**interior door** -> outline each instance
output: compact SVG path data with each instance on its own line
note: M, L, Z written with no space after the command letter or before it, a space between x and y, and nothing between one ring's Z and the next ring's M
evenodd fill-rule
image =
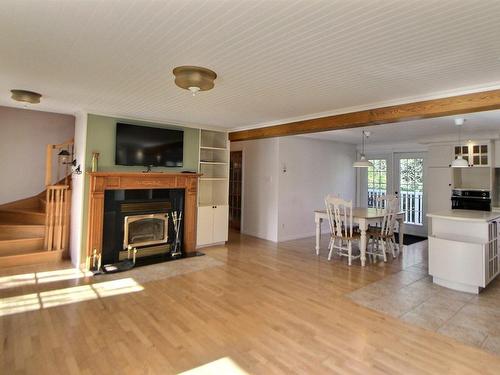
M233 229L240 231L241 227L241 212L242 190L242 151L230 151L230 174L229 197L229 226Z
M424 159L425 161L424 153L394 153L394 191L398 194L400 203L400 209L405 212L405 231L409 234L423 236L427 236L427 228L425 196L424 182Z

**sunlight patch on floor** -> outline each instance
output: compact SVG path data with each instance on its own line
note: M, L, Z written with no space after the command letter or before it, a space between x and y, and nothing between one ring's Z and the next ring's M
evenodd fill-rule
M141 291L145 289L132 278L124 278L110 281L87 285L59 289L37 293L5 298L0 299L0 316L12 315L13 314L53 307L113 296Z
M84 272L78 269L70 268L71 269L66 269L51 271L39 272L16 275L13 275L0 277L0 290L5 289L13 288L21 286L40 284L68 280L79 279L88 276L92 276L92 273L88 272Z
M235 361L228 357L225 357L198 367L192 369L181 373L178 375L248 375L248 373L242 369Z

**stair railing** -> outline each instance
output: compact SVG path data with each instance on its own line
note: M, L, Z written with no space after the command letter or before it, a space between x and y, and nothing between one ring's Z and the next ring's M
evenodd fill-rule
M69 227L71 190L69 189L69 185L53 185L47 187L46 198L46 213L45 236L45 248L50 251L55 250L65 250L69 248Z
M70 149L70 158L73 158L73 140L68 141L60 144L47 145L46 164L46 210L45 233L45 249L49 251L60 250L69 250L69 244L70 222L71 184L70 178L72 173L68 173L67 161L65 166L66 172L62 180L55 183L52 182L52 167L54 159L53 150ZM59 170L61 166L58 162L58 167L57 180L59 180Z

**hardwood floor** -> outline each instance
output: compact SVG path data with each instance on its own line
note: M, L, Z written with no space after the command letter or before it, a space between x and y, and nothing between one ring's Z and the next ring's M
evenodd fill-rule
M234 374L237 366L242 373L269 374L273 373L406 374L500 374L500 359L480 350L357 305L344 295L422 260L421 244L409 246L406 256L387 264L370 264L363 270L356 261L350 268L343 259L326 260L325 243L319 259L314 253L314 238L275 244L250 237L233 235L228 246L204 249L207 255L221 261L223 265L164 279L144 283L135 289L123 289L115 295L109 292L93 299L71 300L73 289L80 281L73 279L34 284L30 283L7 284L8 275L28 274L37 270L27 267L2 271L4 284L0 284L0 309L8 297L40 300L40 307L28 312L14 313L0 317L0 334L1 342L0 373L5 374L163 374L183 372L207 364L217 364ZM39 294L40 290L60 296L60 307L54 298L51 308ZM216 373L223 373L219 366Z

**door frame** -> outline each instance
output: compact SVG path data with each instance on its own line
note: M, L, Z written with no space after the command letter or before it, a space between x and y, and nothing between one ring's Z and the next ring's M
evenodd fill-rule
M378 159L383 159L387 160L387 194L393 194L397 191L398 196L400 195L399 188L399 161L402 155L409 158L414 157L424 158L423 175L423 219L422 217L423 225L421 226L410 224L405 224L405 233L426 237L428 223L426 215L427 211L427 185L425 180L426 176L426 151L412 151L408 152L404 151L391 151L389 152L379 152L367 153L365 157L369 160ZM357 185L358 194L357 195L357 205L366 207L368 203L368 191L367 168L359 168L358 172Z
M231 213L230 215L231 207L231 197L229 197L228 202L228 215L229 227L240 232L241 234L243 223L242 224L243 216L243 173L244 169L243 167L244 155L243 150L230 150L229 155L229 166L228 164L229 172L229 190L228 194L230 195L231 191L231 182L232 184L231 177L231 156L238 152L241 156L241 164L240 187L240 196L239 219L239 230L231 226Z
M398 193L398 196L401 196L400 187L400 159L423 158L422 182L423 184L422 195L423 193L422 202L422 225L420 225L405 223L405 232L409 234L426 237L427 235L427 205L426 172L426 152L395 152L393 155L393 172L396 177L393 182L393 191Z

